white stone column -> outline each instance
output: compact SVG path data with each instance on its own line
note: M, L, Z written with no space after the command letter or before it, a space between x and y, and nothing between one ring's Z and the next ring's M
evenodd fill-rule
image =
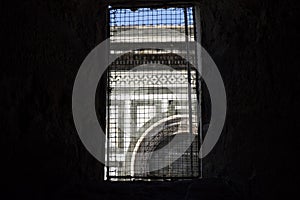
M123 118L124 122L124 139L125 145L124 143L125 150L126 152L128 148L130 143L131 126L131 101L129 100L125 100L124 105L124 120Z

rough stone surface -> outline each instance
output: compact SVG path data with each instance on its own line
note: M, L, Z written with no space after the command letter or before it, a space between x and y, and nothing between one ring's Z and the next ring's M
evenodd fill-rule
M227 94L228 108L226 123L221 138L213 151L204 161L204 176L213 176L226 178L239 184L248 199L277 199L279 194L286 195L283 189L286 183L291 183L295 177L291 170L294 162L290 153L295 147L292 143L297 124L299 120L296 116L296 106L299 101L299 88L297 83L299 79L299 73L296 66L296 33L294 24L296 24L294 16L296 12L291 1L257 1L237 0L215 1L204 0L201 4L202 14L203 45L211 55L216 63L223 77Z

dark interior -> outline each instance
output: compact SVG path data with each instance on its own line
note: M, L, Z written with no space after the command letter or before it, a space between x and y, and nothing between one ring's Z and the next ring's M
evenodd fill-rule
M203 159L203 178L183 181L131 182L105 182L103 167L83 146L77 134L72 117L72 89L77 72L84 59L93 48L107 37L108 27L106 23L109 1L101 0L60 0L44 1L29 0L25 1L6 1L0 3L1 23L1 103L1 180L4 191L1 195L0 199L230 199L288 199L296 185L296 165L297 161L295 139L298 135L299 121L296 108L299 101L299 89L298 48L295 41L299 35L296 29L297 22L295 1L261 0L210 0L188 1L164 1L164 6L177 4L195 3L201 7L201 42L216 63L223 78L227 95L227 116L222 134L217 144L210 154ZM132 7L146 1L134 1L112 0L115 5ZM105 109L100 109L99 120L101 124L105 124ZM99 94L105 95L105 88L98 87ZM151 5L156 6L163 1L153 1ZM208 105L204 110L210 110Z

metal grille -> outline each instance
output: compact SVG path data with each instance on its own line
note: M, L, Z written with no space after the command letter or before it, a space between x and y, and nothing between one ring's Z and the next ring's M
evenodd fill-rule
M200 175L199 146L198 116L197 91L197 72L185 59L177 55L178 51L183 51L193 58L193 53L185 50L178 50L170 51L154 49L141 49L130 52L120 52L120 45L127 43L142 43L149 42L172 43L176 42L185 43L186 38L174 34L170 37L165 37L164 30L169 29L175 30L188 36L189 40L194 41L194 20L192 7L178 7L174 8L156 9L148 8L126 9L110 8L110 32L111 40L110 49L111 54L123 54L110 65L108 73L107 141L106 148L106 178L110 180L127 180L178 179L198 177ZM172 157L177 156L178 150L187 142L192 143L188 149L174 161L170 161ZM183 139L175 145L168 145L175 137ZM187 135L196 137L193 142L187 140ZM169 163L159 170L160 163ZM137 30L128 33L129 30ZM119 34L126 31L126 34Z

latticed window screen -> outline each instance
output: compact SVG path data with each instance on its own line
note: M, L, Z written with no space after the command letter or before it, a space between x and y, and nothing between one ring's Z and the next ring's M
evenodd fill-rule
M166 43L187 43L184 35L188 35L188 40L195 41L193 7L177 7L175 8L154 8L120 9L110 8L110 33L111 39L110 54L121 54L109 67L108 74L107 138L106 149L106 178L110 180L130 180L135 179L139 180L189 178L198 177L200 173L199 148L200 140L198 127L199 115L198 97L199 91L196 69L177 53L184 53L194 59L195 52L190 52L186 49L167 50L159 49L139 49L129 52L121 52L121 45L128 43L149 43L153 42ZM176 31L182 34L166 35L166 30ZM188 144L188 148L182 152L182 148ZM178 142L172 143L176 137Z

